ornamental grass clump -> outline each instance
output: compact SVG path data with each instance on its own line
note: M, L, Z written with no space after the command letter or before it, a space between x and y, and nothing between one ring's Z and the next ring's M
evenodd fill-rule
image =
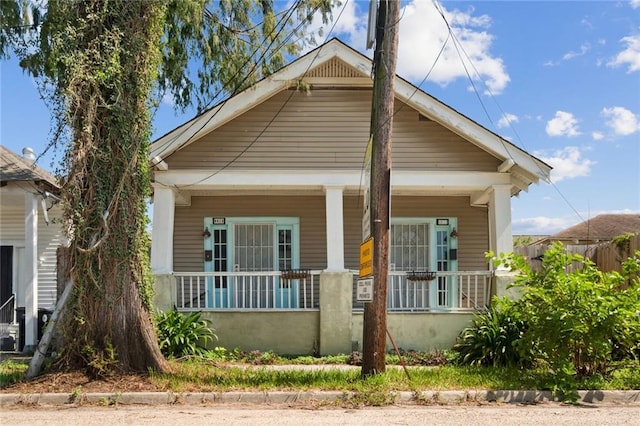
M158 342L160 349L165 356L175 358L193 355L203 356L208 353L206 346L209 341L217 340L214 330L209 325L208 321L201 318L201 312L195 312L188 314L182 314L175 308L165 312L158 312L156 316Z

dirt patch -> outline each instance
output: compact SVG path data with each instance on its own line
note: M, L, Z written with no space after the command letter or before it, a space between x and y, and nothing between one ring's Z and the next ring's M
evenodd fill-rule
M71 393L76 392L89 393L142 392L166 391L161 386L152 382L147 374L117 374L101 380L91 378L82 371L51 371L44 373L29 381L23 380L0 388L0 393L36 394L41 393ZM31 356L5 352L0 354L0 361L8 360L14 362L28 364Z
M98 380L92 379L82 372L74 371L70 372L53 372L43 374L30 381L21 381L0 389L0 393L71 393L75 392L90 393L140 392L157 392L166 390L151 382L146 374L125 374L115 375L103 380Z

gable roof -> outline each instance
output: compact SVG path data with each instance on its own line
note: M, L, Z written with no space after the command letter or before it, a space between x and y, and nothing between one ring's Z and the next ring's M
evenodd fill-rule
M292 62L239 94L227 99L159 138L150 146L150 159L155 166L166 167L163 160L172 154L263 102L281 91L297 86L302 82L311 86L346 87L372 87L373 83L371 78L372 60L335 38ZM502 163L497 170L501 172L509 171L512 175L512 180L517 188L514 194L541 180L549 181L551 167L498 135L492 132L438 100L402 78L398 77L395 83L395 97L417 111L422 115L446 128L499 159Z
M602 214L559 232L549 237L548 240L555 241L608 241L619 235L630 232L635 233L640 231L640 214Z
M54 175L32 163L30 160L15 153L4 146L0 145L0 181L3 185L7 182L25 182L44 183L52 189L59 189L57 181Z

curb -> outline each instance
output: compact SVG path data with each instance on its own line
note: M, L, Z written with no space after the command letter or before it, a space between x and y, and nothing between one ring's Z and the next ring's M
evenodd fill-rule
M0 407L20 405L49 406L47 405L68 406L87 404L109 405L152 405L175 404L191 405L214 404L288 404L331 403L348 402L354 399L362 399L357 392L321 391L296 392L274 391L272 392L199 392L194 393L150 392L98 393L77 394L55 393L27 394L0 394ZM391 393L393 403L411 405L454 405L475 402L521 404L547 402L559 402L550 391L482 390L464 390L460 391L424 391L417 394L409 391ZM624 391L607 391L589 390L579 392L579 403L590 404L640 404L640 390Z

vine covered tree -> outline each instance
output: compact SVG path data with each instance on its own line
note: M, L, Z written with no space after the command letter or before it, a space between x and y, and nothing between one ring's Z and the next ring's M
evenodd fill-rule
M304 37L304 30L316 13L326 22L330 15L331 0L298 0L283 10L276 10L274 0L50 0L46 2L19 0L2 0L0 4L0 57L7 57L12 51L19 57L21 66L51 89L48 98L57 114L56 135L67 135L66 146L63 162L62 191L65 223L69 224L71 277L74 285L62 327L65 339L61 359L68 367L86 367L93 374L107 374L117 369L127 371L167 371L169 366L159 350L152 320L152 278L149 270L146 203L150 194L148 153L151 131L151 112L159 97L167 93L173 96L177 107L184 108L195 103L201 110L220 92L233 93L283 65L286 53L293 54L305 43L314 41Z

